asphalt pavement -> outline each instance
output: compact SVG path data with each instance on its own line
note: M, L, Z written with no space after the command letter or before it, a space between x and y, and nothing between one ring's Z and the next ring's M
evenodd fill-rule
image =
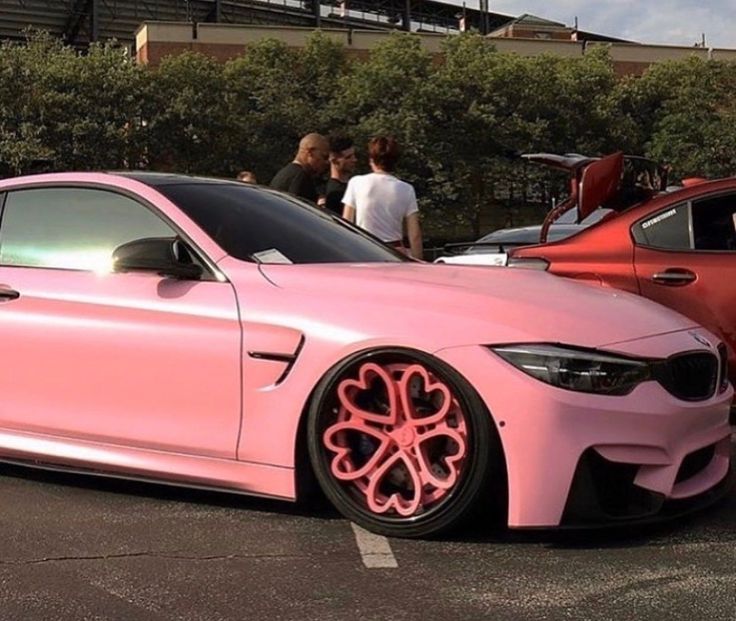
M718 505L694 516L661 526L614 531L566 533L519 533L479 526L444 540L424 541L372 539L325 506L310 507L246 497L31 470L0 464L0 617L1 621L49 619L132 620L347 620L552 620L561 619L736 620L736 492Z

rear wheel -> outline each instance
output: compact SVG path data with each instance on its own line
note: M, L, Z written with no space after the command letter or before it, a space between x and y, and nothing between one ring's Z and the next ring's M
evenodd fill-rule
M325 494L341 513L364 528L383 535L403 537L424 537L449 529L468 515L480 496L490 493L489 472L500 456L500 444L489 414L477 394L459 374L440 360L419 352L392 350L360 354L332 370L317 389L308 414L308 444L310 457L317 479Z

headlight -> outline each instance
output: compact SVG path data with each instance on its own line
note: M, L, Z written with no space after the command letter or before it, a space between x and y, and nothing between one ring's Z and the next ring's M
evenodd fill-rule
M651 366L648 362L587 350L540 344L541 345L510 345L491 347L492 351L522 371L539 380L560 388L582 392L609 395L627 395L639 384L652 378Z

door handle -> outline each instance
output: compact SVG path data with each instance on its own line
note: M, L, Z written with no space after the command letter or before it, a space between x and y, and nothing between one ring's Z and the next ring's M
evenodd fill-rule
M683 286L695 281L697 277L696 274L689 270L677 268L669 268L664 271L652 275L651 280L656 283L671 286Z
M14 300L20 297L20 293L17 291L5 285L0 285L0 302Z

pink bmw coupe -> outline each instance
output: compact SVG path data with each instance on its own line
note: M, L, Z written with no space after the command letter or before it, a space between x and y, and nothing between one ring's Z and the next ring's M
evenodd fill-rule
M0 181L0 383L0 459L21 464L196 486L294 500L311 473L339 511L365 528L391 536L426 536L455 525L481 502L504 509L510 527L550 527L651 519L700 506L719 496L727 488L730 448L728 411L733 392L727 380L725 351L716 337L680 314L633 295L584 285L533 271L431 265L413 262L343 221L268 189L232 182L171 175L85 173L36 176Z

